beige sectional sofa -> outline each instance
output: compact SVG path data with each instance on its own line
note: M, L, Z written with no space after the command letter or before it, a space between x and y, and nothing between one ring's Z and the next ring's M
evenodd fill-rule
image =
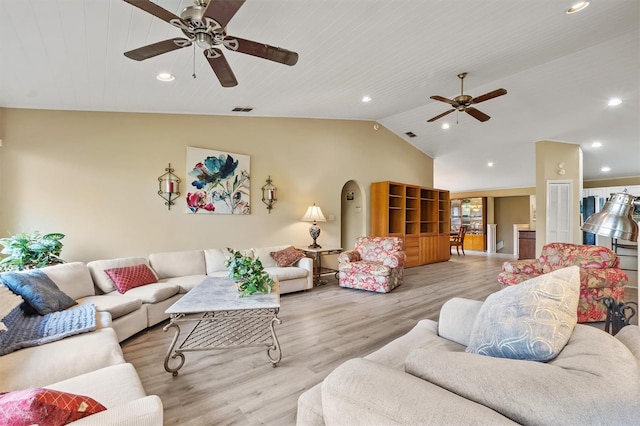
M64 293L76 298L79 304L94 303L106 311L97 312L96 330L37 346L24 348L0 357L0 392L8 392L31 388L47 388L90 397L105 406L107 410L73 422L79 425L146 425L161 426L163 422L163 407L159 396L147 395L133 366L125 361L108 309L114 310L121 309L113 296L97 297L87 288L88 283L93 286L88 270L84 264L78 262L43 268L45 272Z
M163 413L162 403L158 397L146 395L135 369L125 361L119 343L131 336L166 319L166 309L209 275L227 276L224 261L228 254L226 248L153 253L148 258L134 257L98 260L85 263L73 262L46 267L41 269L56 285L59 289L81 305L94 304L97 312L97 329L93 331L69 337L39 346L24 348L0 357L0 393L36 387L44 387L88 396L106 406L107 410L78 420L73 424L116 425L162 425ZM290 246L275 246L244 250L244 252L260 258L268 273L279 280L281 293L310 289L313 285L313 264L311 258L302 258L294 265L282 268L277 266L270 253ZM149 266L157 278L157 282L130 289L123 294L118 292L105 270L140 264Z
M439 322L422 320L406 334L365 357L349 360L330 373L324 381L302 394L298 400L297 425L350 425L399 424L439 425L450 424L577 424L588 425L617 424L637 424L640 418L640 330L637 325L624 327L615 337L591 326L578 324L565 347L555 359L547 362L539 362L489 357L465 352L475 320L483 302L455 298L445 303L440 312Z

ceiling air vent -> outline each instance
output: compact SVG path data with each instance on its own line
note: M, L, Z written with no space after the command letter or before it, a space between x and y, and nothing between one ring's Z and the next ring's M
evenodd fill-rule
M413 138L417 136L416 134L410 131L408 132L407 132L404 134L411 138Z
M236 107L231 110L234 112L249 112L253 110L253 107Z

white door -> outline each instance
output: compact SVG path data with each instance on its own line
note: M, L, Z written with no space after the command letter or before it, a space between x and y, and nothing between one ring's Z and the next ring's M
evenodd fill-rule
M546 243L557 242L572 242L572 205L571 201L572 185L572 181L547 181L547 206Z

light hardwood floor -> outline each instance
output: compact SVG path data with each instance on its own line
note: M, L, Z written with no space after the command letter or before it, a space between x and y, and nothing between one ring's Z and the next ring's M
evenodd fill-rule
M186 354L186 361L177 378L164 371L163 363L166 352L174 333L162 331L164 322L123 342L122 347L126 360L135 366L148 394L157 394L164 403L165 425L294 425L298 395L319 382L336 367L350 358L364 356L410 330L422 318L436 319L442 303L454 296L480 300L501 288L496 278L504 258L468 254L460 257L454 256L447 262L406 269L404 284L386 295L340 288L332 277L326 285L304 292L281 295L280 316L282 323L276 330L283 352L282 362L275 368L271 367L263 348L250 348ZM629 294L627 300L637 300L637 289Z

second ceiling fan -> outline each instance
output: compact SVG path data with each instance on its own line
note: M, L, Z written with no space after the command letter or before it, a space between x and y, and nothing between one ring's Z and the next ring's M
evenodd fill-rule
M469 95L465 95L463 83L467 73L465 72L457 74L461 81L461 94L452 99L450 99L436 95L429 97L432 99L450 104L453 108L426 121L429 122L433 122L455 111L460 111L465 112L480 121L484 122L490 119L490 116L471 106L472 105L482 102L507 94L507 90L503 88L497 89L475 98Z
M203 54L223 87L232 87L238 84L233 72L222 51L217 47L221 45L227 49L292 66L296 64L298 59L298 54L288 50L241 38L227 35L226 30L227 24L246 0L194 0L194 5L186 7L179 16L148 0L123 0L126 2L180 29L187 38L174 38L162 41L123 53L129 58L140 61L179 49L190 46L194 44L203 49Z

